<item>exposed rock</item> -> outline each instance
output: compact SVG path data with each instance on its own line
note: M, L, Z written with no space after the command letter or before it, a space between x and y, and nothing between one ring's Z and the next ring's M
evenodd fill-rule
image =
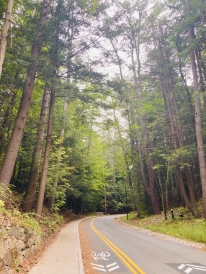
M4 264L7 266L11 267L12 265L12 253L10 249L8 249L6 254L3 259Z
M19 232L21 237L23 237L25 234L25 229L21 227L20 229L19 227Z
M0 271L0 274L12 274L13 272L14 271L8 268L5 269Z
M31 255L32 255L33 252L32 252L31 248L28 248L24 250L24 257L27 258Z
M16 249L20 251L25 249L25 245L23 241L21 240L19 240L16 244Z
M4 238L5 244L7 249L12 249L13 247L16 243L17 239L11 236L10 237L8 236Z
M16 227L12 226L9 232L9 235L14 237L18 239L20 239L20 232L18 227Z
M2 238L1 240L0 238L0 260L3 259L6 253L6 249L7 251L5 243Z
M28 238L27 246L30 247L35 244L35 237L34 236L30 236L29 240Z
M43 241L48 238L48 233L45 232L41 235L35 232L28 231L28 230L21 227L16 227L8 222L2 222L0 226L0 236L1 234L0 241L0 274L9 274L16 273L14 269L16 269L19 265L23 263L25 259L32 255L34 252Z
M38 249L43 244L50 234L44 231L40 235L38 232L29 230L28 228L20 227L14 224L6 217L2 217L0 213L0 274L13 274L18 272L22 267L22 265L27 266L27 260L35 260L35 256L32 256Z

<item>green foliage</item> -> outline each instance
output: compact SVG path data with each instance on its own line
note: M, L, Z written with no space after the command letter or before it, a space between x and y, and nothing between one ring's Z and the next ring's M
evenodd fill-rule
M6 10L7 1L5 0L0 0L0 20L4 19L3 18L3 15Z
M189 167L191 166L191 162L193 154L193 149L191 149L188 147L183 147L178 149L173 152L170 153L170 155L161 154L162 157L170 164L170 168L173 169L173 168L175 169L177 165L182 171L185 167Z
M34 231L38 233L39 234L41 234L41 230L39 224L36 220L35 217L36 215L33 213L22 213L17 209L14 208L13 210L8 210L3 213L11 220L13 224L17 225L19 227L23 227L27 229L29 231Z
M56 231L64 221L63 216L56 213L48 213L46 210L41 218L40 223L36 220L36 214L33 212L26 213L22 213L18 208L17 206L17 202L20 198L16 199L16 193L12 193L11 190L7 190L6 195L4 194L4 203L1 199L0 202L0 214L2 214L8 218L12 224L13 224L19 227L23 227L29 231L34 231L38 234L42 234L42 226L45 227L43 228L52 232ZM1 195L6 192L4 192L5 191L1 189ZM4 205L5 203L6 207Z
M206 234L205 236L206 224L203 219L199 219L191 218L190 214L188 214L185 210L183 211L187 214L183 214L184 217L175 216L175 220L168 216L168 220L165 220L163 215L159 216L152 216L141 219L136 219L136 213L131 213L127 216L129 221L127 221L126 216L120 218L122 221L130 223L130 225L138 226L139 227L148 229L152 231L172 236L182 239L202 243L206 243ZM178 209L174 209L174 212L181 212L181 208L176 208Z
M45 212L43 212L43 216L41 216L41 220L40 221L41 226L45 226L45 227L50 230L49 231L53 233L54 232L61 226L59 225L62 225L64 221L63 216L57 213L52 213L51 215L51 213L49 214L45 209Z
M197 187L199 183L199 172L194 123L193 87L189 78L191 74L189 56L191 50L196 49L198 74L203 83L206 79L205 70L206 61L205 48L205 2L200 0L189 0L191 12L187 13L184 1L167 0L163 3L152 3L152 1L128 1L112 3L111 13L104 10L107 2L95 0L79 0L69 3L62 1L53 1L43 37L44 41L40 57L37 63L38 69L29 114L14 170L12 181L19 193L25 193L29 176L33 150L36 140L43 89L46 85L56 90L55 116L53 126L52 143L47 180L45 201L55 196L54 210L69 209L78 212L104 210L104 197L107 197L107 209L116 212L126 209L125 185L128 191L128 206L131 210L136 208L135 171L137 175L141 209L148 213L150 206L142 184L139 163L141 158L147 184L149 180L148 158L154 163L153 168L162 179L164 196L167 186L170 194L178 185L175 170L178 166L183 174L185 169L189 169ZM31 60L31 52L33 40L38 24L41 1L17 0L15 4L12 20L2 77L0 81L1 120L0 131L1 148L0 157L1 163L18 110L28 66ZM20 207L22 200L18 194L14 202L9 202L10 192L5 198L5 206L0 204L1 212L6 208ZM63 103L65 96L69 103L66 115L65 136L61 136L62 129ZM114 73L104 78L98 71L100 67L104 71L107 64ZM0 19L2 23L7 1L0 0ZM188 31L193 26L195 33L194 39L188 40ZM158 200L160 195L160 187L157 180ZM206 121L206 115L202 114L203 126ZM203 127L203 137L206 142L206 132ZM54 189L53 184L57 180L59 185ZM83 53L93 45L91 52ZM137 155L141 149L142 156ZM121 69L122 75L117 74ZM133 168L128 171L128 166ZM52 77L56 73L58 77ZM172 111L174 117L170 117ZM45 139L42 144L44 148ZM97 56L93 58L97 51Z
M96 12L96 11L99 6L99 0L78 0L81 7L90 15L91 15Z
M4 203L1 199L0 202L0 213L4 211Z
M156 224L151 225L147 225L144 227L153 231L173 236L179 238L196 242L202 243L206 243L206 237L205 232L206 228L206 224L204 220L197 220L193 219L195 220L188 220L190 221L182 220L168 220L159 222Z
M40 227L38 223L35 218L35 213L21 213L19 209L21 204L20 203L22 199L19 194L14 192L14 193L9 189L4 189L0 186L0 196L3 197L4 201L0 200L0 205L1 203L0 209L0 213L7 217L12 223L20 227L24 227L30 231L35 231L40 234L41 232Z

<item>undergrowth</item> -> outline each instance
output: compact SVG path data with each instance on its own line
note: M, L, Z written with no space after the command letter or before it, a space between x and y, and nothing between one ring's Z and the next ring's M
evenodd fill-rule
M186 209L181 207L182 208L175 208L174 211L175 215L173 219L168 210L167 218L166 220L164 214L155 215L142 218L137 218L137 214L134 212L128 214L128 221L126 216L120 218L122 221L135 226L151 230L151 231L161 233L172 236L182 239L195 242L202 243L206 244L206 221L202 218L194 218L190 212Z
M21 206L23 198L23 197L14 191L12 191L9 189L5 192L1 187L0 190L0 219L5 219L15 225L19 227L23 227L29 231L34 231L39 234L41 235L42 231L52 232L56 231L64 221L63 217L57 213L50 213L48 210L44 209L41 218L39 222L35 219L36 215L34 212L25 213L21 211Z

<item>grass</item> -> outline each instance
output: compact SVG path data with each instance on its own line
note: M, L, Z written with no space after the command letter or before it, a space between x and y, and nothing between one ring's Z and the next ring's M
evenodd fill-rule
M206 244L206 221L203 219L199 219L193 218L190 214L183 217L175 216L175 220L169 217L165 221L164 215L162 214L152 216L139 219L137 218L135 213L130 213L127 220L126 216L122 217L121 220L126 223L139 227L151 230L151 231L160 233L176 237L182 239L195 242L202 243Z

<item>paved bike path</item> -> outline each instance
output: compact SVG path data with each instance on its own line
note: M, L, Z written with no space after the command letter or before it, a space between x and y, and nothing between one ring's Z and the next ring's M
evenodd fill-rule
M79 239L78 228L78 224L83 220L75 220L65 226L58 234L56 239L54 243L48 247L37 264L30 270L29 274L84 274L83 267L81 252Z

